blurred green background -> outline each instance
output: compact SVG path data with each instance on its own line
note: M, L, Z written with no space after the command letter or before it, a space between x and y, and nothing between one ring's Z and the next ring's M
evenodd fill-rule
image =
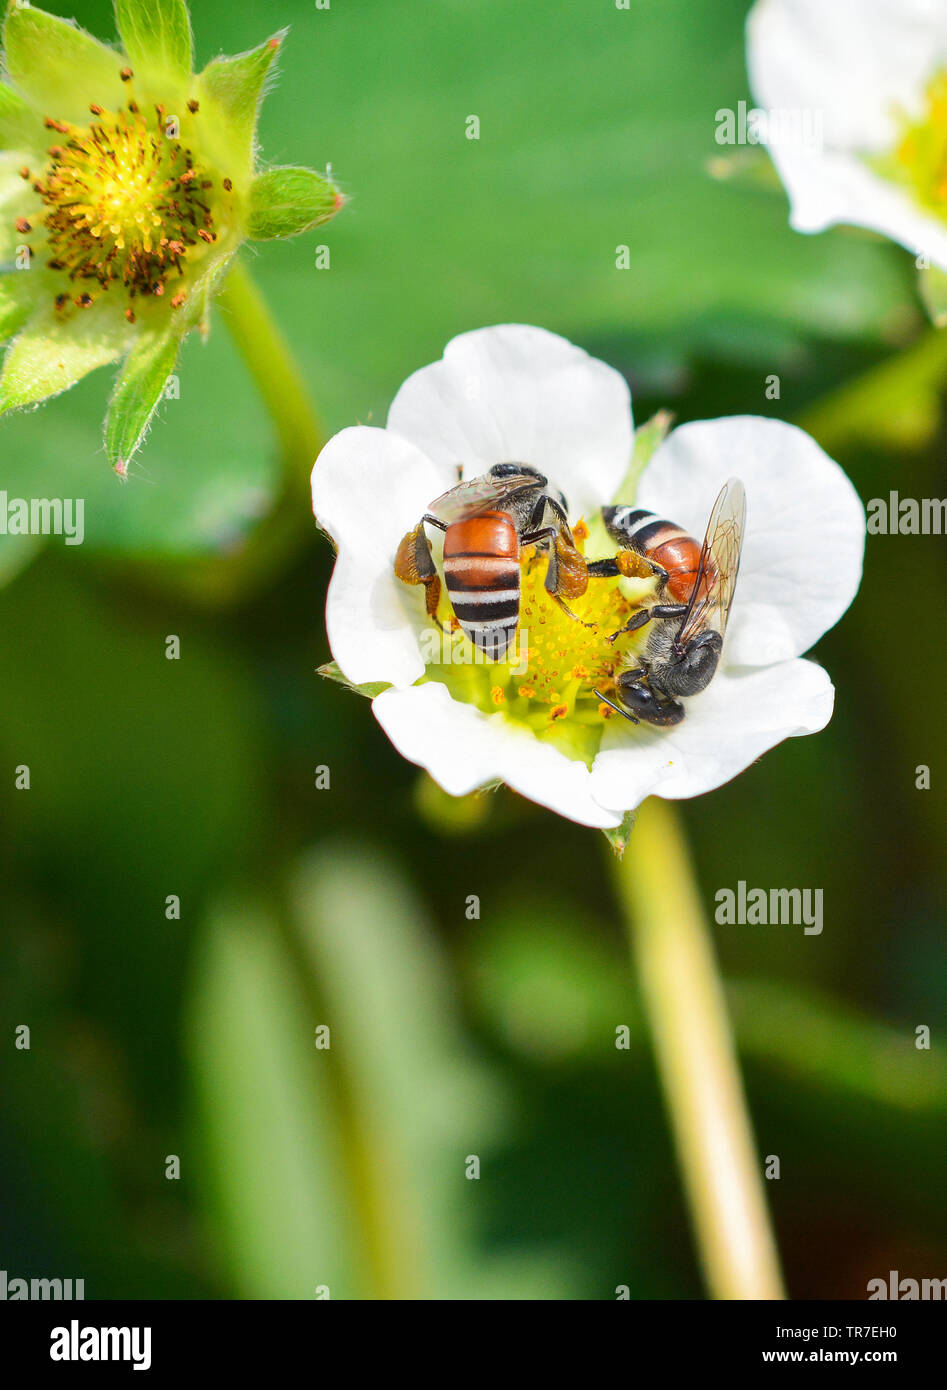
M107 470L100 438L108 375L99 371L66 397L0 426L0 485L12 495L86 498L86 545L0 540L0 798L3 931L0 943L0 1265L11 1275L85 1277L87 1297L337 1297L614 1298L699 1297L702 1289L601 835L561 821L506 792L452 809L472 824L452 834L447 806L389 746L365 703L314 674L328 655L321 614L332 554L309 525L237 603L216 600L214 582L274 505L281 479L274 435L218 313L209 343L188 342L179 370L181 399L168 401L125 487ZM919 368L838 414L806 415L820 398L882 364L924 333L907 253L844 230L809 239L790 232L780 190L708 177L717 109L748 98L743 53L744 0L616 6L609 0L334 0L327 11L306 0L193 4L198 60L243 49L290 23L280 82L263 109L264 157L332 167L353 201L328 229L264 249L252 266L301 362L327 429L383 420L396 386L459 331L501 320L537 323L566 335L628 373L639 423L661 405L683 420L747 411L806 421L847 468L862 497L947 495L940 390ZM864 1297L869 1277L947 1275L947 1214L941 1184L947 1114L944 807L947 580L942 537L872 537L857 605L817 649L838 687L837 713L827 733L781 746L731 785L683 807L706 904L727 885L823 887L825 931L715 926L761 1154L779 1154L783 1176L766 1185L794 1298ZM73 0L71 12L102 38L115 35L108 0ZM932 789L915 790L915 765L931 765ZM931 1026L932 1050L914 1048L918 1024ZM181 660L165 660L166 635L181 637ZM33 1030L29 1052L12 1046L21 1023ZM32 788L16 791L13 768L26 763ZM464 138L468 114L481 117L480 142ZM617 1025L631 1027L631 1050L615 1050ZM481 920L464 916L471 892L481 894ZM315 1048L317 1026L331 1026L331 1050ZM330 767L331 789L314 788L316 766ZM465 1178L467 1155L480 1156L480 1181ZM321 243L331 247L331 270L314 268ZM180 1156L181 1178L166 1179L166 1155ZM763 395L771 373L782 379L778 402ZM619 245L630 247L631 269L615 270Z

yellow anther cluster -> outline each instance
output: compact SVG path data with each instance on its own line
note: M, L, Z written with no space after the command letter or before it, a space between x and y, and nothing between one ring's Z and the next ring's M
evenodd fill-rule
M134 298L137 294L161 297L169 286L175 308L183 299L189 262L201 257L217 237L212 198L225 196L197 165L191 151L181 142L174 119L160 105L144 113L133 100L128 109L115 113L92 106L93 121L86 128L48 119L46 123L56 141L48 150L49 161L33 185L44 206L49 268L63 272L81 290L94 281L96 291L118 283ZM74 303L91 304L94 294L84 293ZM73 296L60 295L56 307L65 308Z
M929 208L947 216L947 70L938 74L929 84L926 95L926 109L920 120L905 123L904 132L896 151L896 172L902 180L910 184L920 201Z

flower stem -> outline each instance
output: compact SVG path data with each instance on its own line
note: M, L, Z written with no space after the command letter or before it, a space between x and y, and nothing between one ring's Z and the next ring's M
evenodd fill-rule
M230 605L241 602L287 568L287 563L303 548L315 529L308 497L311 468L325 440L294 355L271 315L267 302L243 262L236 260L216 301L222 310L221 316L270 413L279 439L282 464L282 487L268 515L258 523L241 547L230 554L201 557L176 569L175 581L191 599L203 605Z
M947 372L947 330L930 329L908 347L817 401L799 417L798 423L828 451L855 442L868 442L899 447L921 447L932 437L938 426L941 414L941 393Z
M663 800L651 797L642 807L624 857L615 861L617 889L637 966L661 1081L669 1112L706 1283L712 1297L720 1299L782 1299L785 1295L755 1147L720 981L685 843L674 810Z
M230 271L218 301L224 313L224 319L242 357L253 377L277 429L282 449L287 483L308 485L309 473L323 442L323 436L300 370L283 335L273 319L266 300L243 262L238 259Z

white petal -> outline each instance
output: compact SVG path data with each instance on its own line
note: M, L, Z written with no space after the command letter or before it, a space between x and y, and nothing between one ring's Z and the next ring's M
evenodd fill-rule
M947 269L947 227L938 219L925 211L901 188L880 176L853 155L828 153L818 158L811 158L796 149L781 149L773 148L773 157L790 199L792 227L801 232L819 232L834 224L846 224L871 229L906 247L916 255L924 254L938 267Z
M766 751L785 739L819 731L830 721L834 702L834 689L825 670L813 662L796 659L761 669L719 672L706 691L687 702L687 718L675 728L660 730L643 725L633 729L615 716L608 724L602 748L592 768L592 791L597 802L618 812L636 806L650 793L674 800L698 795L729 781Z
M747 493L747 518L742 560L724 652L730 665L763 665L802 654L836 623L852 602L861 579L865 537L864 506L843 470L800 428L777 420L743 416L687 424L674 431L654 455L642 477L635 501L686 528L701 541L714 499L729 475L741 478Z
M607 828L619 825L622 817L606 810L591 797L591 773L584 763L568 759L554 747L536 739L530 731L514 727L500 714L489 716L471 706L455 701L443 684L430 682L409 689L386 691L373 701L374 715L402 756L425 768L450 795L460 796L499 779L521 794L567 818L589 826Z
M408 686L425 671L417 639L423 607L417 594L394 577L393 562L400 538L418 522L429 502L456 481L456 473L426 457L411 443L378 428L350 427L331 438L313 466L311 481L314 515L338 547L338 556L329 588L326 609L326 628L333 656L347 678L357 684L386 681Z
M803 232L820 231L837 222L872 228L947 268L947 228L903 190L869 169L863 156L892 150L900 132L898 114L916 117L923 112L925 90L930 79L947 64L947 5L937 0L760 0L748 19L748 65L755 98L766 109L822 118L824 147L795 135L789 125L777 124L766 140L792 203L792 225Z
M947 62L947 9L941 0L758 0L747 20L747 59L751 85L757 104L767 109L822 111L826 148L837 150L885 151L898 134L895 114L899 109L915 117L921 111L926 84Z
M621 374L560 337L537 327L503 325L466 333L449 342L442 360L416 371L403 385L392 404L387 424L445 466L463 465L465 478L480 475L497 461L525 462L541 469L566 496L572 520L588 514L614 494L628 466L632 452L633 428L629 388Z

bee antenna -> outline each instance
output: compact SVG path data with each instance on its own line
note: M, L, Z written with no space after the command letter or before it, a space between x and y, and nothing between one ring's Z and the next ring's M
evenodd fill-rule
M604 703L608 705L614 710L625 717L629 721L636 725L641 722L627 711L616 704L606 696L596 689L592 692Z

